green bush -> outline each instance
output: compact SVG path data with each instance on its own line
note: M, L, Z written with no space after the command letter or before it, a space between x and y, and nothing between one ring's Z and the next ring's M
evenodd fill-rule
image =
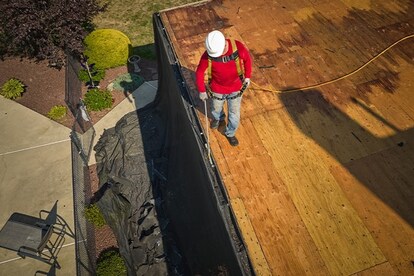
M111 108L113 103L112 93L108 90L101 90L97 88L93 88L88 91L85 95L84 100L86 106L88 110L95 111L100 111L107 108Z
M92 78L92 79L95 84L100 82L105 76L105 71L104 69L100 69L92 68L90 71ZM78 73L78 78L83 82L89 84L90 82L90 78L87 70L85 69L81 69Z
M104 69L113 68L119 66L126 65L129 56L129 52L131 47L131 43L128 37L120 31L112 29L97 29L91 33L85 38L84 42L86 47L85 48L84 55L88 57L89 64L95 64L96 68Z
M113 249L102 253L99 257L97 263L97 267L96 272L97 276L111 276L116 275L118 276L127 275L127 270L124 261L120 255L118 251L117 251Z
M67 108L65 106L61 105L56 105L58 106L53 106L50 110L47 115L47 117L53 120L57 121L61 119L65 116L67 112Z
M101 227L107 224L99 208L96 204L92 204L85 208L84 213L85 216L87 220L95 226L97 227Z
M21 97L21 95L25 90L25 85L19 80L15 78L11 78L3 84L3 85L0 92L1 95L8 99L14 99L20 97Z

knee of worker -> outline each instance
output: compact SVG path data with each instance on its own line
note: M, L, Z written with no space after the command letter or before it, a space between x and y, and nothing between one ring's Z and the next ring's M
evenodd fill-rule
M214 113L214 111L217 112L221 112L223 108L224 101L217 100L213 99L212 103L211 108Z
M240 120L240 109L238 108L232 108L230 109L229 107L228 115L229 121L231 121L235 122Z
M240 117L240 111L241 107L240 104L240 100L239 102L234 102L228 105L229 117L232 113L233 116Z

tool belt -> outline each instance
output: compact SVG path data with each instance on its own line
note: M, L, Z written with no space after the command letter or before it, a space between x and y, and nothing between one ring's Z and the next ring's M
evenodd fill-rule
M230 97L224 97L220 98L215 96L208 85L206 86L208 95L212 98L218 100L231 100L242 96L242 95L246 89L248 85L247 83L244 83L240 90L238 94Z

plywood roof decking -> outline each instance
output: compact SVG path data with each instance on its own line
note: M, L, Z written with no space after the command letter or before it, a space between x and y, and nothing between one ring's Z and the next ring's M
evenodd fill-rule
M237 134L240 146L233 149L219 130L210 132L211 146L256 273L260 275L414 275L414 38L399 44L359 72L341 81L310 90L277 94L252 86L243 98L241 126ZM385 1L321 0L270 1L225 0L209 2L162 12L161 17L180 61L191 94L197 99L197 92L194 85L194 70L203 51L203 41L206 34L213 29L221 29L227 36L242 40L251 51L254 61L253 81L262 87L278 89L307 86L332 79L356 69L389 45L403 37L414 33L414 2L410 0ZM199 118L204 122L201 104Z

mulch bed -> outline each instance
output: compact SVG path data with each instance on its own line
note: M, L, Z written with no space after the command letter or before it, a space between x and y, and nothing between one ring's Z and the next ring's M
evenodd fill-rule
M22 97L14 100L22 105L42 115L46 116L52 107L58 105L67 106L65 102L65 69L58 70L54 68L48 67L47 62L35 62L27 59L7 58L0 62L0 86L11 78L17 78L27 85ZM157 79L156 61L141 59L139 64L142 71L138 74L148 81ZM105 79L101 81L100 87L105 88L118 76L126 73L132 69L125 66L121 66L106 71ZM113 91L113 108L126 98L128 94L121 91ZM90 112L92 122L96 123L108 113L112 109L108 109L98 112ZM73 116L69 111L66 116L57 122L67 127L71 128L74 121ZM84 86L82 93L86 93L88 87Z
M58 69L48 67L47 62L35 62L27 59L7 58L0 62L0 87L11 78L16 78L22 81L26 85L26 89L22 97L14 100L22 105L42 115L46 116L52 107L58 105L67 106L65 102L65 69L57 70ZM105 226L95 230L96 258L105 249L118 246L114 235L109 226ZM139 63L141 70L139 74L146 81L154 80L158 79L156 61L141 59ZM105 79L100 82L100 87L105 88L118 76L132 71L133 67L123 66L107 70L105 75ZM98 189L99 184L95 165L89 167L91 183L91 190L89 194L94 194ZM120 91L113 91L113 108L126 98L130 94ZM67 114L63 119L57 122L71 129L75 119L69 110ZM96 123L108 113L112 109L108 109L98 112L90 112L92 122ZM87 89L85 85L82 92L86 93Z

